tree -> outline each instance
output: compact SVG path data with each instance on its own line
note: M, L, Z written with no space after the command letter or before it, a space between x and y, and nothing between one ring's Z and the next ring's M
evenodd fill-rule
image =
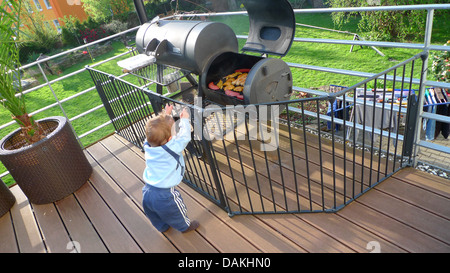
M86 13L96 21L99 22L108 22L114 19L123 19L128 13L132 8L134 4L132 0L81 0Z
M46 49L54 48L56 44L59 40L57 31L47 22L45 20L43 13L38 11L35 5L31 3L31 0L23 0L20 9L20 16L21 24L27 27L23 28L22 37L19 42L23 42L34 45L32 47L44 51L48 50Z
M406 10L404 11L384 11L362 12L347 12L349 13L340 12L332 14L333 21L339 27L348 22L350 17L359 16L361 20L359 21L358 28L360 32L365 32L368 40L378 40L391 41L396 40L400 41L409 40L423 40L427 13L427 10ZM377 5L388 6L405 5L428 4L447 3L449 0L328 0L327 4L334 8L349 7L364 7ZM435 13L435 21L438 17L442 20L450 20L449 10L437 11Z
M30 143L36 142L43 138L45 133L42 128L28 112L26 106L20 82L20 72L16 70L20 66L19 57L19 51L16 45L16 40L19 36L20 18L22 1L6 1L0 2L0 102L11 114L12 118L20 125L23 137ZM20 95L16 95L17 88ZM6 10L9 3L8 9L12 12Z

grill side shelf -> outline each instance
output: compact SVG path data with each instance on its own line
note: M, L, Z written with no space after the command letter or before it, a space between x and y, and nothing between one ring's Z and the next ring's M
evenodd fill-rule
M177 81L191 73L190 71L185 70L161 64L156 63L146 66L128 72L135 76L163 86L169 85Z

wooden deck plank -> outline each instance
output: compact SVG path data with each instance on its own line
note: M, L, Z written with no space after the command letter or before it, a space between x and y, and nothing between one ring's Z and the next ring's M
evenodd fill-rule
M16 237L14 231L13 222L12 224L11 216L10 212L6 212L1 218L0 216L0 253L15 253L19 252L16 241Z
M207 211L201 205L191 198L184 198L188 196L186 194L182 196L188 210L188 215L190 219L199 221L200 227L195 231L199 233L207 240L220 252L231 253L235 252L248 253L255 253L260 251L249 242L223 222Z
M325 196L336 189L337 195L332 195L325 199L326 207L330 207L335 200L339 203L344 202L344 192L347 199L361 193L361 182L366 187L378 180L378 175L384 175L385 165L380 161L381 171L372 170L369 166L363 166L361 161L363 157L367 160L364 165L372 165L373 169L378 166L377 156L371 163L367 154L358 149L355 155L355 163L352 155L353 151L346 147L347 154L344 158L344 146L337 144L332 150L330 140L324 139L321 153L315 145L318 145L317 137L307 132L308 146L308 162L306 158L303 131L296 129L292 129L292 139L288 139L286 131L280 130L279 149L272 152L264 152L254 148L250 148L248 141L238 141L238 145L229 141L217 141L213 143L216 151L236 161L240 164L245 163L248 169L245 173L251 173L251 168L257 171L263 178L271 180L280 185L284 184L293 191L296 191L296 186L305 185L307 178L307 171L309 171L309 177L313 187L317 187L323 182ZM308 190L303 187L300 191L304 198ZM257 141L253 141L252 147L257 147L261 144ZM316 202L323 202L315 198ZM294 152L292 156L291 145ZM320 199L323 194L318 194ZM297 184L293 183L297 178ZM294 169L296 174L294 177Z
M240 155L241 160L236 159L238 154L234 146L232 145L227 148L227 152L217 147L216 156L221 171L231 177L232 176L237 180L243 183L247 182L252 189L260 192L271 200L275 199L282 208L286 209L286 204L282 205L280 203L285 203L283 190L279 190L284 182L286 186L290 191L286 194L290 194L288 209L290 204L292 209L296 209L297 205L296 195L292 195L296 190L294 174L292 170L284 169L280 170L279 164L272 161L266 162L265 158L257 153L252 157L248 150L240 151ZM322 204L320 168L318 165L310 164L310 186L306 177L302 175L306 173L306 164L297 164L296 177L299 188L301 207L309 207L308 187L311 186L312 197L314 206L313 209L319 209ZM328 176L325 172L324 177L325 185L332 181L332 176ZM332 198L325 198L324 205L328 207L332 205ZM257 176L261 180L270 183L259 183L253 178ZM330 193L329 188L324 188L324 194ZM271 197L273 190L274 198Z
M106 149L102 146L101 142L100 142L88 148L87 150L97 163L104 167L109 176L114 178L114 179L136 204L142 204L142 183L136 183L139 179L126 167L122 163L116 159L115 155ZM120 153L120 150L116 152Z
M341 242L352 245L351 246L361 252L366 251L367 242L373 241L375 237L378 242L382 242L384 248L390 252L403 252L405 251L380 237L375 235L344 219L335 214L317 213L315 214L302 214L298 217L304 220L308 218L307 223L314 224L317 229L322 231L325 234L332 234L335 239ZM241 205L248 210L249 204L245 202L247 200L241 200ZM337 227L333 225L325 225L329 222L334 223L338 223L341 225ZM350 248L346 248L344 245L345 252L349 252L354 251ZM290 217L284 213L282 217ZM315 251L315 249L310 247L310 251ZM331 248L331 251L336 251L336 249ZM235 179L239 179L239 177L235 175ZM304 224L301 220L298 224ZM322 226L328 226L326 228L322 228ZM304 239L297 239L298 240L304 241ZM225 168L220 168L224 171L225 171ZM224 179L224 174L221 175ZM364 242L362 238L366 239ZM310 220L314 218L314 221ZM277 225L277 223L272 225Z
M312 174L310 178L316 181L322 180L319 176L314 176L314 172L320 173L319 167L323 167L324 181L336 181L336 187L339 192L343 193L344 180L349 188L353 182L354 175L356 189L363 181L366 186L371 181L372 183L378 180L378 156L371 158L370 153L365 152L361 149L356 149L354 161L353 159L353 150L349 147L345 146L345 157L344 154L344 148L342 144L336 143L333 149L331 146L331 139L321 139L321 150L319 150L319 143L316 135L306 132L307 144L307 152L305 152L303 130L291 128L291 133L292 139L289 139L289 135L286 129L280 131L279 146L279 150L265 153L257 149L250 149L247 143L241 142L240 146L244 151L251 152L263 158L267 156L272 163L279 164L288 169L293 170L293 164L291 150L291 145L294 152L294 162L296 167L300 168L296 173L303 174L307 173L305 169L301 169L306 163L306 154L308 154L308 166ZM380 175L384 175L386 165L384 158L380 163ZM391 167L391 163L388 163L388 173ZM229 142L231 146L236 145L232 142ZM356 190L355 194L360 193Z
M281 233L292 241L299 245L308 252L337 253L339 252L350 253L355 251L348 247L327 234L323 232L292 214L269 214L265 215L258 215L257 217L276 230Z
M309 241L309 234L314 234L312 236L330 246L330 248L326 251L335 252L352 252L352 250L332 238L325 233L313 228L313 227L295 216L291 214L280 214L279 218L275 215L267 216L269 215L256 215L257 218L263 221L263 223L269 226L278 233L282 233L284 238L295 243L300 247L299 252L318 252L321 244L315 245ZM250 211L250 203L249 199L258 199L256 193L253 191L249 191L250 198L240 198L239 202L242 208L246 211ZM222 174L222 178L224 179L224 184L228 192L232 192L233 188L230 183L226 183L230 178L226 174ZM235 218L241 218L252 217L248 215L243 215L239 216L235 216L229 221L233 222ZM280 204L273 208L276 211L282 211ZM266 205L266 211L271 211L272 207ZM232 195L228 196L231 198L236 202ZM240 179L236 175L234 179ZM282 223L285 219L287 223ZM291 230L295 230L295 232L291 232ZM287 231L286 233L281 231ZM255 207L254 202L253 205Z
M33 212L28 200L25 195L19 187L20 186L14 186L10 188L12 193L16 196L16 203L10 210L12 217L14 225L14 229L17 237L17 243L19 248L19 252L24 253L45 253L46 251L45 245L42 238L40 234L39 228L34 217Z
M90 178L92 185L95 189L102 197L133 238L144 251L149 253L153 252L168 253L178 252L176 248L170 244L168 244L168 240L160 233L155 230L146 218L144 213L139 208L105 172L94 160L91 156L87 156L89 161L93 167L94 171Z
M293 215L289 214L281 214L279 218L285 218L296 223L294 224L300 226L305 225L305 223L299 219L307 218L313 215L318 215L318 218L326 222L325 217L340 218L336 214L318 213L314 213L310 214ZM283 234L283 238L289 238L289 240L293 240L300 247L299 252L308 251L314 252L318 249L310 247L312 246L304 243L309 239L300 237L303 236L308 236L304 234L300 235L295 233L289 235ZM324 236L325 239L320 239L325 241L329 240L330 244L340 245L339 243L324 234L335 234L337 229L341 227L329 226L329 229L322 229L316 225L316 228L322 231L315 231L311 228L309 232L314 232L316 237ZM256 218L260 219L264 224L272 227L276 233L280 233L280 230L284 230L282 226L280 229L280 224L278 220L274 220L265 215L256 215ZM361 234L368 233L359 227L350 222L341 219L342 230L346 231L351 230L357 230ZM241 216L235 216L228 221L232 222L237 221L234 219L249 219L249 215L245 215ZM244 208L249 208L249 203L245 200L241 200L241 206ZM352 241L353 234L351 237L344 237L337 241L345 242L348 240ZM345 252L352 252L352 250L346 246L342 246L340 249ZM340 252L338 247L333 247L329 250L335 252ZM277 205L277 210L282 210ZM310 220L305 222L307 222L312 225ZM306 224L305 230L309 228ZM221 176L225 179L225 174ZM335 237L339 238L339 236L331 236ZM227 185L226 181L224 185ZM253 195L253 192L249 193Z
M237 215L230 218L227 213L184 183L179 185L179 189L187 205L189 216L200 221L201 226L196 231L184 234L172 229L162 234L155 231L143 213L141 205L143 180L141 176L145 166L142 151L118 135L113 135L86 149L86 153L94 168L94 173L89 182L74 194L52 204L44 205L30 205L18 186L11 187L18 200L11 211L0 219L0 252L68 252L66 239L80 243L81 252L227 252L369 252L368 242L379 242L381 252L449 252L450 198L450 183L446 180L409 168L404 169L384 181L349 205L336 213L325 213ZM250 201L259 200L258 190L251 180L258 174L261 183L269 184L265 167L269 166L276 196L275 210L280 211L285 204L278 157L271 155L267 163L259 157L256 166L249 160L248 147L242 146L244 164L242 168L239 159L219 152L221 176L232 207L237 203L234 186L240 193L240 202L244 211L250 211ZM297 169L294 175L290 150L281 145L280 154L289 207L295 200L294 177L304 177L304 169ZM328 161L332 159L332 151L323 141L324 170L331 170ZM294 156L295 160L301 160L302 135L294 137L296 150ZM186 162L209 171L209 164L186 158ZM342 165L342 147L335 147L336 162ZM261 199L267 210L271 203L271 196L267 195ZM343 168L336 166L336 177L342 178ZM214 187L209 181L203 181L203 186ZM261 204L252 203L254 209L260 209ZM243 181L243 170L249 180ZM347 167L352 166L353 162L347 162ZM346 162L352 157L347 154ZM245 181L250 187L247 192ZM328 180L333 174L327 173ZM319 165L313 159L312 164ZM192 178L198 174L191 173ZM254 156L262 156L255 152Z
M442 196L450 200L450 185L447 179L439 177L420 171L414 170L416 171L412 171L408 167L399 171L393 175L393 177L422 188L429 191ZM432 183L429 182L432 181Z
M448 225L448 221L433 216L423 211L419 210L420 211L415 213L428 218L428 220L435 220L434 226L432 223L431 228L434 228L434 230L427 230L430 226L426 224L422 225L426 232L428 232L437 236L442 239L447 239L447 232L444 231ZM243 160L238 165L244 163L248 166L251 166L252 163L251 158L255 162L255 154L259 154L253 150L254 154L252 158L249 157L249 153L237 153L235 144L231 144L227 149L226 153L219 145L215 145L215 148L224 155L230 156L236 160L239 158ZM258 173L265 175L264 174L266 170L262 161L258 166L254 166L254 169L258 169ZM384 243L384 247L385 249L387 244L391 249L395 249L397 251L404 251L386 241ZM276 165L274 169L270 169L271 173L270 177L272 179L277 176L277 169ZM411 220L414 225L415 217L410 217L409 219L405 219L406 221ZM234 172L234 178L243 181L243 180L240 176L236 177L236 172ZM283 167L289 165L289 161L287 162L282 162ZM337 168L335 170L338 174L344 170ZM219 157L219 162L225 162L224 158L220 159L220 154ZM245 152L245 143L244 145L240 145L239 150L243 147ZM238 170L237 172L239 173L239 166L236 166L234 170ZM448 200L442 200L444 204L448 204ZM227 168L221 168L222 171L227 170ZM396 202L399 204L405 205L407 204ZM250 148L246 150L250 153ZM246 171L246 173L251 173L251 171ZM277 183L281 184L280 179ZM410 210L415 208L407 208ZM256 162L259 162L257 157ZM399 200L393 199L397 202ZM272 162L276 164L278 162ZM249 170L252 167L248 167ZM374 171L373 174L377 174ZM405 217L405 214L401 215ZM445 228L439 228L443 226ZM326 162L330 161L324 160ZM226 173L231 174L225 171ZM286 176L286 173L283 174ZM298 152L298 150L295 151ZM311 157L308 158L311 159ZM265 177L268 178L268 176ZM380 239L380 237L377 238Z
M103 152L106 152L107 150L117 156L116 162L112 165L114 170L108 167L107 170L111 172L119 170L121 172L132 171L136 177L141 177L145 167L145 163L143 159L143 153L135 146L126 141L125 143L121 142L119 138L115 138L111 137L101 142L104 146ZM196 232L191 232L187 234L180 234L180 232L169 229L165 234L181 252L216 252L217 250L206 240ZM139 192L135 191L129 192L125 190L129 195L133 195L134 199L139 200L140 205L142 202L142 189L144 182L139 179L136 182L140 190ZM126 166L133 166L128 170L120 169L125 167L122 163L126 164ZM118 164L118 160L122 160L120 164ZM149 219L147 223L150 223Z
M92 223L110 252L115 253L138 253L142 251L128 232L121 223L107 206L102 199L93 188L90 183L86 183L74 194Z
M441 195L410 183L400 180L395 177L389 179L393 181L389 183L382 183L377 186L375 190L385 193L409 203L429 212L437 215L450 221L450 212L449 199L444 197Z
M282 168L280 168L279 162L270 160L266 162L263 152L254 151L253 157L243 144L239 148L239 153L235 145L228 144L226 151L219 146L214 146L217 150L215 154L221 171L229 176L233 175L235 179L243 183L246 181L248 185L262 194L272 200L271 194L274 188L274 198L282 208L286 208L286 204L282 205L282 203L287 203L288 209L297 210L297 189L299 193L300 208L309 208L309 187L311 191L312 210L320 210L322 207L329 208L334 206L335 196L337 202L343 202L343 185L338 181L343 181L336 169L336 175L332 175L332 170L322 167L323 173L321 174L321 168L319 164L309 164L310 182L306 176L306 166L304 159L299 158L295 155L296 164L295 175L292 167L292 162L281 162ZM337 196L333 195L333 178L336 177L336 186ZM269 183L256 183L254 176L258 176L263 181L269 181ZM283 183L287 190L276 191L277 188L282 188ZM322 201L322 176L323 174L323 192L325 197ZM350 179L345 183L351 183ZM288 197L286 202L284 196ZM227 165L232 166L231 170ZM293 158L289 154L288 158ZM284 150L279 153L283 154Z
M409 252L449 252L450 248L445 244L419 231L413 227L402 223L393 218L385 215L358 202L353 202L344 209L338 212L339 215L352 222L380 236L406 250Z
M386 208L380 212L384 215L390 215L391 217L395 217L404 223L410 224L421 230L425 233L430 234L445 242L448 240L448 232L447 232L449 223L447 219L438 217L427 212L421 209L418 209L398 199L386 200L386 198L377 198L377 196L374 192L371 196L374 198L372 200L378 200L378 208L382 205ZM331 155L330 151L321 153L324 164L322 164L326 173L327 168L333 171L333 179L339 180L337 176L344 173L343 169L339 168L339 160L333 160L338 167L328 166L326 165L331 163L331 159L326 157L327 153ZM280 155L284 152L289 152L282 146L286 146L285 140L281 136L280 141L280 150L278 151L278 155L270 157L274 165L282 164L284 168L287 166L292 168L292 160L283 161ZM246 158L247 153L243 152L237 153L235 144L230 143L227 148L227 156L231 153L231 157L243 159L243 160L247 165L251 164L250 158ZM239 150L244 146L244 151L253 152L252 160L255 162L255 155L262 153L254 149L252 151L245 145L240 145ZM309 152L309 161L314 162L319 155ZM258 173L264 174L265 170L262 164L253 168L258 169ZM271 170L271 178L277 177L277 167ZM301 147L297 147L295 156L302 155ZM410 213L400 213L401 209L393 210L396 206L408 211ZM448 200L441 200L444 207L448 207ZM221 153L225 153L223 149L221 150L220 144L215 146ZM342 192L342 189L338 185L337 190ZM373 175L379 173L375 172L369 172ZM334 154L340 154L335 151L340 149L335 149ZM297 140L292 141L293 146ZM328 179L323 179L330 181L331 175ZM362 197L368 198L368 194ZM434 201L433 203L434 207L436 204ZM417 220L417 217L423 221ZM286 178L286 173L283 174ZM325 172L323 176L327 175ZM442 207L440 204L438 207ZM374 165L373 162L370 163Z
M139 178L143 185L144 182L141 179L143 173L145 168L145 162L143 156L143 152L136 146L117 135L112 136L101 141L101 143L105 148L126 166L133 174ZM138 195L142 195L141 191Z
M106 253L109 251L89 219L77 201L74 195L69 195L69 196L54 203L57 208L66 227L71 239L79 244L79 250L83 253Z
M446 243L450 243L450 221L434 214L428 212L419 207L408 203L379 191L374 191L369 195L364 195L359 198L358 202L363 204L409 226L413 226L416 230L420 231ZM388 183L392 183L394 181L388 181ZM449 249L450 251L450 245L448 245Z
M238 233L256 247L263 252L274 253L288 253L305 252L302 248L281 235L256 217L248 215L244 216L229 217L227 213L211 202L205 202L204 198L197 192L188 186L183 184L179 187L187 194L198 200L199 203L203 204L204 208L212 213L227 225Z
M60 217L54 204L50 203L51 204L38 205L32 204L33 211L40 227L41 233L44 238L46 246L48 252L52 252L59 253L69 252L71 239L68 234Z
M379 157L370 153L364 152L364 149L356 149L354 153L352 148L346 145L345 144L345 149L343 143L335 142L334 145L331 139L321 137L320 140L320 145L323 151L329 154L333 154L337 157L344 158L344 152L347 159L353 161L353 156L355 156L355 162L359 165L369 165L372 161L372 169L377 169L379 165L381 170L384 170L386 166L386 159L379 160ZM286 125L280 124L280 130L278 131L280 134L280 144L289 145L290 138L293 142L293 144L296 148L304 151L304 144L305 140L304 136L303 129L291 128L291 134L289 134L289 130ZM309 147L316 149L319 147L319 139L317 135L306 132L306 141ZM376 150L380 147L372 146L374 147L367 147ZM388 169L392 168L392 165L388 164ZM377 164L380 160L380 165Z
M383 251L389 253L402 253L406 251L381 236L379 236L349 221L334 213L312 213L310 214L303 214L298 216L321 231L331 236L342 243L346 245L353 250L357 252L363 253L368 251L367 245L373 241L378 242Z
M216 153L217 164L222 173L221 176L224 183L224 189L229 199L233 200L235 202L229 204L232 211L240 211L242 207L246 211L268 211L275 210L272 200L271 190L273 190L274 194L275 203L281 211L284 204L284 199L282 195L282 192L277 184L272 184L264 177L259 177L261 180L263 187L258 187L253 169L234 160L227 161L227 157L222 154ZM289 201L291 200L295 200L295 196L290 195ZM197 165L197 162L191 161L191 165ZM260 191L262 194L263 198L260 198Z
M241 207L250 212L252 206L259 205L250 200L258 200L258 196L255 192L257 187L255 185L251 186L250 184L252 181L247 180L247 185L254 189L246 192L245 187L239 187L239 185L244 185L242 171L247 175L252 172L251 168L240 163L235 160L226 161L225 158L227 156L217 153L215 155L218 159L218 163L222 172L222 178L224 182L225 189L228 195L234 202L238 202L233 192L235 186L237 191L241 191L239 201ZM308 243L308 234L314 234L315 237L331 246L327 251L334 252L354 252L351 249L327 235L319 230L315 229L310 225L293 215L289 214L282 214L280 218L287 218L289 223L294 223L297 232L283 234L283 238L293 241L299 247L298 252L306 251L317 252L317 247L321 247L321 243L315 246L311 243ZM263 223L269 226L278 233L286 228L285 225L280 224L280 221L271 218L265 215L258 215L257 218L263 221ZM275 211L282 211L282 207L285 203L281 197L275 197L276 203ZM236 216L231 218L230 222L234 222L234 218L247 219L248 215L244 216ZM232 185L230 176L233 172L233 178L238 181L237 185ZM296 199L288 189L287 194L291 200ZM258 168L258 172L264 172L263 165ZM268 211L272 210L271 206L265 206ZM266 195L263 199L271 198ZM241 155L242 159L246 155ZM194 160L193 165L197 164ZM269 201L265 203L271 204ZM291 226L288 230L292 230ZM227 171L231 169L234 171ZM275 195L277 195L276 191L275 189ZM228 164L227 166L224 162Z
M255 252L257 249L237 235L237 234L225 225L215 217L209 213L205 213L204 208L195 200L185 195L182 195L188 209L188 216L193 220L197 220L200 222L200 226L197 232L214 246L214 248L221 252L233 252L233 248L238 247L241 252ZM122 158L122 160L131 160L131 162L125 162L125 163L138 165L136 162L137 157L127 156ZM136 155L140 157L137 162L144 160L143 153L139 151ZM217 234L211 233L211 230L220 230L221 236L217 236ZM105 145L113 145L113 139L106 141ZM144 169L140 169L142 170L136 169L141 174ZM177 233L174 231L170 231L170 234ZM207 239L212 236L216 238ZM208 225L208 227L204 227L204 225ZM126 152L123 149L122 152Z

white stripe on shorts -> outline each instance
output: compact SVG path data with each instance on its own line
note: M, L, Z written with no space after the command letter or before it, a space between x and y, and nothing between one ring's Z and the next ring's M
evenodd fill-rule
M173 186L170 190L174 198L174 200L184 219L185 223L189 226L190 226L190 220L187 216L187 209L178 191L177 192Z

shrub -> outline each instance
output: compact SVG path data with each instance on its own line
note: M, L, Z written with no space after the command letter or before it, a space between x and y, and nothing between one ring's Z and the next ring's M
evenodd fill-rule
M75 47L81 44L81 43L78 36L77 30L77 26L81 26L81 25L78 18L74 17L71 15L67 17L66 14L63 18L59 18L65 23L61 27L61 38L64 45L69 46Z
M71 46L75 47L75 46L79 45L79 43L77 39L76 34L72 33L71 31L64 27L62 27L61 30L61 37L63 44L67 46Z
M114 34L124 31L127 29L127 23L119 21L120 20L112 20L110 23L103 25L103 28L110 32Z
M396 11L376 11L354 12L338 12L332 13L333 20L336 26L340 27L344 24L349 22L349 17L356 17L360 18L358 26L359 31L365 33L366 38L370 40L397 41L404 41L408 40L415 41L419 41L424 39L424 33L427 14L427 10L398 10ZM334 8L351 7L364 7L378 5L384 6L407 5L412 4L410 0L327 0L327 4ZM436 22L441 23L449 20L450 13L446 10L436 10L434 18ZM415 0L414 4L428 4L447 3L449 0Z

